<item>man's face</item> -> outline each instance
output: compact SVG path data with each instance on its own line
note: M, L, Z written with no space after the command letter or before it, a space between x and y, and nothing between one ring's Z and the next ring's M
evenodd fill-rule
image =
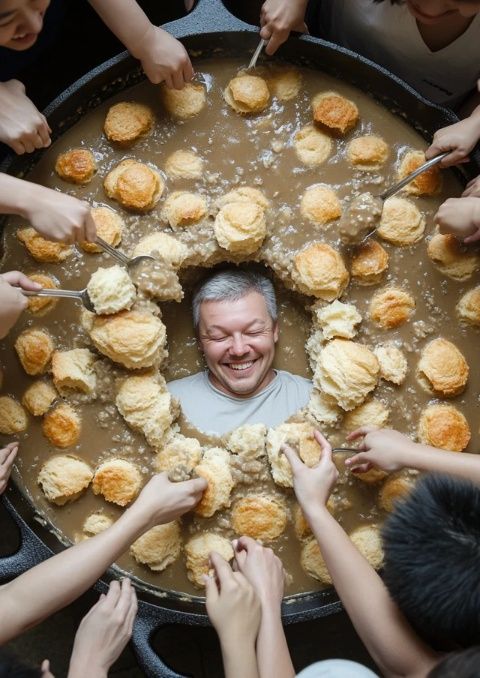
M50 4L50 0L0 0L0 45L18 51L22 51L32 47L43 27L43 19L45 12Z
M428 25L433 25L442 22L455 15L460 15L466 18L472 17L480 11L480 0L477 2L470 2L459 0L406 0L407 6L413 16L421 23Z
M261 391L272 379L274 375L272 368L275 350L275 344L278 338L278 327L269 316L263 295L256 292L251 292L238 300L221 302L212 301L202 302L200 307L199 336L200 347L204 354L210 373L210 378L214 386L225 393L238 397L250 397Z

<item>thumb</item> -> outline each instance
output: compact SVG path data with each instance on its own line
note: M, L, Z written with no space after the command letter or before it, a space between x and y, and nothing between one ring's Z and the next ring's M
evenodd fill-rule
M363 437L370 433L374 432L377 428L373 426L363 426L350 433L347 437L347 440L352 441L350 440L355 440L361 437Z
M208 488L208 483L206 479L202 477L196 477L185 482L189 484L191 490L199 494L204 492Z
M359 453L345 460L345 465L349 467L353 467L358 465L369 461L367 454L368 453L362 452Z
M303 463L300 459L297 453L289 445L285 444L281 446L281 450L285 455L291 467L294 472L303 467Z
M214 577L205 574L203 576L203 580L205 584L205 595L207 603L213 603L217 600L219 595L217 585Z

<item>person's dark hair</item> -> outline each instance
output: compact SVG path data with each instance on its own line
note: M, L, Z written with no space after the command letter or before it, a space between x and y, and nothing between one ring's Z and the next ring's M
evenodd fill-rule
M385 524L382 533L385 554L384 581L392 597L418 633L431 644L438 647L466 647L480 643L480 488L467 481L447 476L432 474L420 480L408 498L397 506Z
M480 646L476 646L465 650L449 654L446 658L430 671L427 678L478 678L480 674Z
M31 666L20 661L15 655L8 651L2 649L0 652L0 678L41 678L42 672L40 668Z

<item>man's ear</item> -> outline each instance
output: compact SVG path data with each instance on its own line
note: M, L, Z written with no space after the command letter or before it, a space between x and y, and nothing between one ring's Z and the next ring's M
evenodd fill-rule
M276 321L273 326L273 338L275 343L277 343L279 337L278 322Z

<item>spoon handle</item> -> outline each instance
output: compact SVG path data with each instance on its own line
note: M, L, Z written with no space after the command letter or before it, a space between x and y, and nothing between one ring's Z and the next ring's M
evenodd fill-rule
M361 450L357 448L341 447L337 447L339 448L333 448L332 451L333 453L337 452L350 453L359 453Z
M259 56L262 50L267 43L267 41L261 38L260 42L255 51L248 66L248 70L249 70L256 67L256 64Z
M96 243L101 247L109 254L114 258L124 265L129 265L130 259L125 255L121 252L115 249L99 236L97 234L96 239Z
M400 190L415 178L435 165L448 155L449 155L451 151L442 153L429 160L415 170L400 181L392 186L379 196L382 200L386 200Z
M53 289L41 289L36 291L21 290L22 294L27 297L34 296L54 297L67 298L73 298L78 299L82 301L82 291L71 290Z

